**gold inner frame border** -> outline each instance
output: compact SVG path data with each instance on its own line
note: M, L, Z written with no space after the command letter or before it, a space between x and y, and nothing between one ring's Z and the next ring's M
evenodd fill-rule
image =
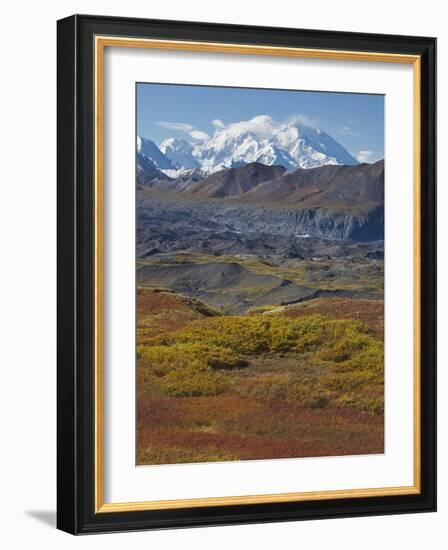
M95 413L94 431L95 445L95 490L94 505L95 513L121 512L251 504L293 502L419 494L421 490L421 426L420 422L421 396L420 374L421 366L420 321L421 310L420 299L421 257L421 131L420 127L421 115L421 56L387 53L316 49L204 42L96 36L94 43L95 71L95 121L95 172L94 177L95 209L94 235L95 241L95 272L94 283L95 305L94 385ZM413 223L414 256L413 275L413 295L414 299L413 324L414 341L413 358L413 409L414 428L413 439L414 483L409 486L320 491L169 500L111 503L104 503L104 285L104 55L106 47L137 48L199 52L293 57L336 60L400 63L413 64L413 194L414 200Z

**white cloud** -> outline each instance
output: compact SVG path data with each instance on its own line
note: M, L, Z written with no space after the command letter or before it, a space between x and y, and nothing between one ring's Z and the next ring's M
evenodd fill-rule
M194 130L190 131L190 136L194 139L204 141L210 138L209 134L200 130Z
M185 132L189 132L193 130L194 130L194 126L193 126L189 124L174 122L159 121L156 124L164 128L181 131Z
M359 132L348 126L343 126L339 129L338 133L343 135L347 135L355 137L357 137L360 135Z
M187 133L194 139L204 141L210 137L207 133L197 129L191 124L175 122L160 121L155 124L162 127L169 129Z
M249 120L229 124L225 129L231 134L238 134L245 131L250 132L261 138L265 138L270 136L281 128L282 125L274 121L274 119L268 115L258 115Z
M357 156L357 160L362 163L371 163L375 162L380 159L380 158L376 152L371 150L360 150Z
M212 125L217 129L224 129L225 127L225 125L223 121L219 119L215 119L213 120L212 121Z
M297 122L301 123L305 125L313 128L317 128L319 124L319 122L317 118L313 118L308 116L304 114L296 114L288 118L286 122L289 124L293 124Z
M300 123L313 128L317 128L318 124L318 120L302 114L297 114L290 117L282 122L278 122L269 115L265 114L258 115L248 120L229 124L223 128L230 134L234 133L237 134L245 131L250 132L260 138L266 138L270 137L283 128L285 124L291 124ZM220 130L215 123L216 119L213 123L218 130Z

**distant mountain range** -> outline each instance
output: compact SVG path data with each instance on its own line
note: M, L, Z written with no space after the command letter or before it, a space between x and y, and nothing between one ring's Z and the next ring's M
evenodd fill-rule
M200 144L191 144L183 140L171 138L164 140L159 147L152 141L141 137L137 137L137 202L143 242L157 242L156 248L163 250L172 247L169 240L174 233L177 239L195 240L207 248L208 238L231 242L242 250L250 249L247 239L252 240L258 236L274 235L280 239L315 238L367 241L383 240L384 234L384 160L371 164L357 162L344 148L324 132L298 123L281 126L273 135L263 137L247 130L247 125L228 126L216 132L212 138ZM166 227L168 240L155 238L162 228Z
M152 141L141 136L137 137L137 156L138 170L142 173L156 170L173 179L194 171L202 176L215 173L228 168L233 168L252 163L258 163L269 166L280 166L289 171L314 168L326 165L355 165L359 162L340 144L327 133L320 129L311 127L297 121L293 123L281 125L270 136L262 135L235 124L216 131L210 139L198 143L192 144L182 139L169 138L164 140L159 147ZM263 119L263 115L257 118Z

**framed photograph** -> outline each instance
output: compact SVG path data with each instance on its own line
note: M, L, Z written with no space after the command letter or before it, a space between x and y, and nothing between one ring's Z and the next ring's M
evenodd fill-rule
M429 38L75 15L58 22L58 527L72 534L434 511L436 506L435 355L436 322L435 173L435 38Z

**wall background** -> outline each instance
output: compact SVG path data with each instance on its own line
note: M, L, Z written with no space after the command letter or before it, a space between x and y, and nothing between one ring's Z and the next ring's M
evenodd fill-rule
M448 203L447 181L448 173L444 155L440 155L439 170L439 298L439 513L247 526L109 535L76 538L54 530L55 492L55 336L56 165L56 19L75 13L83 13L356 31L437 36L439 40L439 149L443 154L448 148L446 132L448 83L448 33L443 22L442 4L434 0L423 3L410 0L406 3L381 0L369 3L347 0L300 3L286 0L247 2L234 0L218 3L197 0L160 2L101 0L38 3L27 1L9 3L3 8L0 38L2 54L0 96L0 258L0 377L0 514L2 526L0 538L8 548L35 546L48 548L121 548L124 544L137 548L246 548L297 547L363 549L394 548L398 546L411 550L426 546L432 549L445 548L448 511L447 437L448 404L444 396L448 379L444 336L448 328L445 313L448 303L445 281L448 276L448 261L443 236L448 233L448 219L444 211Z

